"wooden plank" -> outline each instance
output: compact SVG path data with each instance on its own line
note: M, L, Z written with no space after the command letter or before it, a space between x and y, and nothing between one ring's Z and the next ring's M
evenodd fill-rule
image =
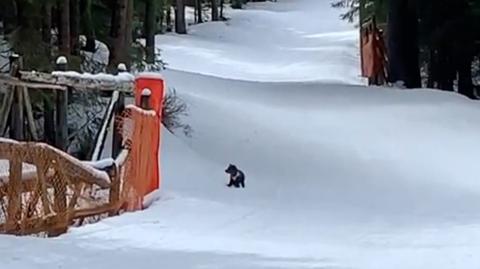
M18 141L24 140L24 116L23 103L24 105L23 97L23 93L22 88L16 87L14 91L14 101L12 105L12 109L10 115L10 137Z
M67 151L68 135L68 123L67 118L68 96L68 91L57 91L56 94L56 137L55 146L59 149L63 151Z
M29 129L31 136L34 141L38 141L38 135L37 130L34 119L32 106L28 90L26 87L22 87L24 104L27 117L27 124L28 122Z
M9 172L10 176L8 186L8 204L7 211L6 228L7 232L17 230L17 225L21 218L22 188L22 163L19 157L19 159L15 161L10 161Z
M62 225L64 224L59 223L57 219L59 217L55 216L49 216L45 218L40 218L36 217L23 220L25 228L26 229L24 229L20 231L10 232L11 234L22 235L28 235L37 234L43 232L47 232L52 229L57 229L64 226ZM0 231L4 231L6 227L2 224L0 224Z
M105 204L94 208L83 209L77 210L74 212L73 219L83 218L95 216L108 213L112 211L113 210L118 210L118 205Z
M111 205L113 209L109 212L109 216L113 216L118 215L118 209L116 209L116 206L120 204L120 189L121 179L120 181L121 169L118 168L120 167L115 166L115 169L111 172L114 173L110 175L111 177L112 183L110 188L109 197L109 204Z
M44 128L44 142L45 142L50 145L55 145L55 115L53 105L54 101L53 103L54 96L52 91L45 91L43 95L44 122L43 126Z
M25 87L27 88L41 90L55 90L66 91L68 87L61 85L52 84L46 83L40 83L25 81L19 79L5 74L0 74L0 84L11 86Z
M124 112L125 108L125 94L120 92L118 98L117 102L114 109L114 126L112 132L113 137L112 142L112 157L115 158L118 156L122 149L123 138L122 133L119 126L120 122L116 118L121 115Z
M23 93L15 85L12 89L14 93L14 99L12 105L10 116L10 138L18 140L23 140L23 134L24 136L23 129ZM12 55L9 60L10 60L10 76L13 77L17 76L18 72L22 66L22 61L21 56L16 55Z
M2 103L2 107L0 109L0 137L4 135L5 134L8 121L10 113L14 98L14 91L9 91L4 98Z

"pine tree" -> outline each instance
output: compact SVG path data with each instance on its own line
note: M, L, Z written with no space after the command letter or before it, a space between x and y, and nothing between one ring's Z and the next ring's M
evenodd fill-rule
M144 25L145 25L146 47L146 59L147 63L153 64L155 61L155 11L156 9L155 4L156 0L146 0L145 11L145 20Z
M175 11L175 30L177 34L185 34L187 33L186 29L185 14L185 7L184 0L176 0Z

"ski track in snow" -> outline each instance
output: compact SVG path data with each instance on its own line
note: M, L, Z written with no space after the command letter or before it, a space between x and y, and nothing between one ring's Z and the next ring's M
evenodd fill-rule
M445 268L476 268L480 266L480 184L476 160L480 148L479 105L455 94L429 90L399 90L363 87L359 75L357 32L352 26L338 20L339 11L331 9L327 0L279 0L278 3L258 3L249 5L246 10L228 10L231 21L204 24L191 27L186 37L172 34L156 37L170 68L163 73L169 87L174 87L189 106L190 115L185 120L193 126L192 138L174 136L163 130L162 153L162 197L147 210L107 219L95 224L73 229L67 234L55 239L0 237L0 268L157 268L360 268L364 269ZM236 163L246 174L246 190L227 189L224 170L228 163Z

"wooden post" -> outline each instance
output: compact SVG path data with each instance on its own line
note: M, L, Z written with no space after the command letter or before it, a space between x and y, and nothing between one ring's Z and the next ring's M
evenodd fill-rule
M115 164L114 163L114 167L109 171L109 175L111 179L111 184L109 196L109 201L111 208L110 212L108 214L109 216L113 216L118 215L118 212L120 200L120 167Z
M13 101L11 109L10 118L10 138L18 140L24 140L24 127L23 92L22 88L19 86L13 86L12 90L13 92ZM10 74L13 78L19 75L19 71L22 67L22 60L20 56L14 53L10 58L10 67L11 65Z
M56 93L56 137L55 146L63 151L67 151L68 137L68 123L67 118L68 96L68 91L57 90ZM68 63L66 57L61 56L57 59L56 63L56 67L57 71L66 71Z
M10 160L8 191L8 203L6 225L6 229L7 233L19 234L19 222L21 218L22 189L22 162L19 160ZM20 159L22 158L17 153L16 157Z
M121 131L120 130L119 121L118 123L117 117L121 115L125 109L125 96L124 92L120 91L119 92L119 96L114 108L114 113L113 117L114 121L112 145L112 158L116 158L121 151L122 149L123 136ZM127 71L126 65L122 63L120 63L117 68L118 73L128 72Z
M17 140L24 140L24 125L23 94L22 90L20 86L16 86L14 89L14 101L12 105L12 108L10 116L11 121L10 122L10 138Z
M48 91L44 91L43 105L44 115L44 125L43 123L44 131L44 142L45 142L50 145L55 145L56 138L55 135L55 112L53 107L53 103L54 95L52 91L46 90Z
M29 95L28 88L24 87L20 87L23 93L23 98L25 109L25 110L27 117L27 121L29 128L30 133L32 141L38 141L38 136L33 114L33 110L31 100Z
M151 94L151 90L147 88L146 88L142 90L140 104L141 108L145 109L146 110L151 110L152 108L150 101Z
M14 91L10 89L4 97L3 102L0 108L0 137L4 135L5 135L9 120L9 117L14 98Z

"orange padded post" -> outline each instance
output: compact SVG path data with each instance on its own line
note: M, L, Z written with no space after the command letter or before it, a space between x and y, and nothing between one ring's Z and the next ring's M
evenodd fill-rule
M162 115L163 104L165 92L164 80L160 75L154 74L141 74L136 77L135 94L135 106L141 106L141 97L144 89L149 89L151 93L149 107L157 113L157 123L154 125L159 127L153 130L148 130L152 147L148 153L145 153L148 158L147 160L154 162L152 167L155 167L152 178L148 179L148 183L146 191L144 195L151 193L151 192L160 188L160 167L159 163L160 153L160 143L161 139L160 130Z

